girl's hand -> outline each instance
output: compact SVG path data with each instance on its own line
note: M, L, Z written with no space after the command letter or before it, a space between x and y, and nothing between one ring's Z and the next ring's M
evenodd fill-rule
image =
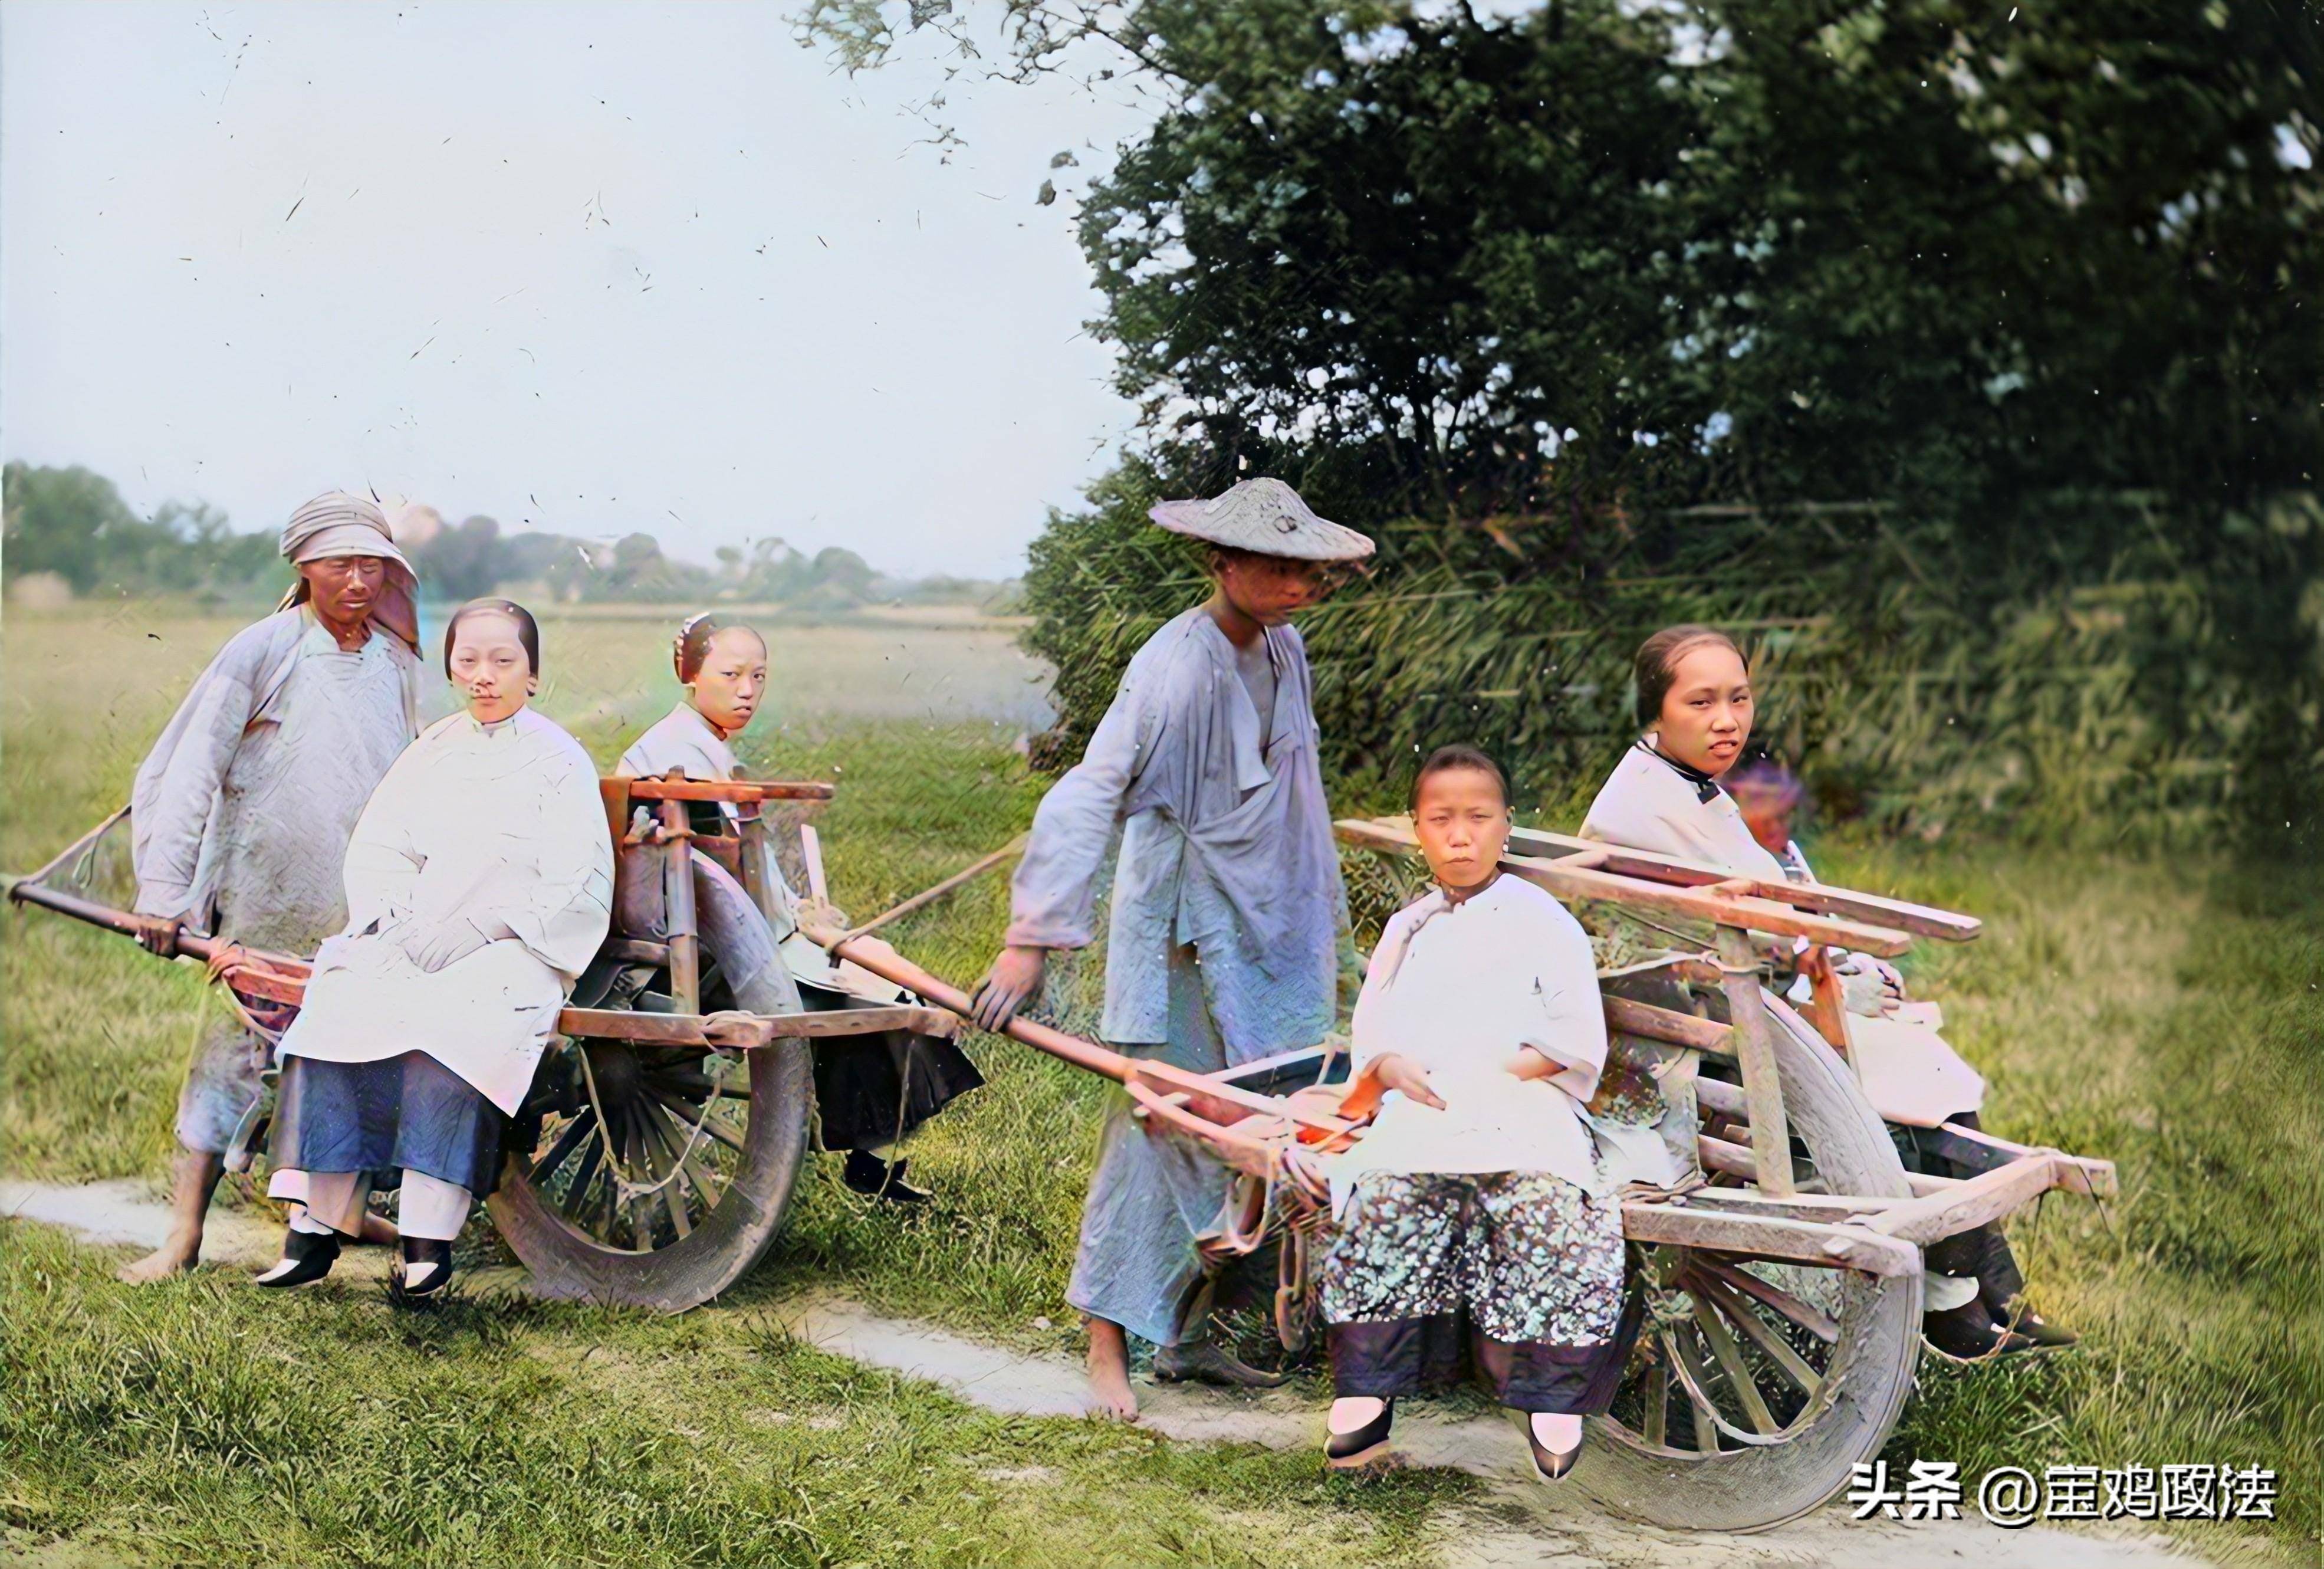
M1378 1060L1372 1068L1383 1090L1397 1091L1418 1103L1438 1110L1446 1109L1446 1103L1434 1092L1425 1070L1409 1058L1398 1054L1390 1054Z

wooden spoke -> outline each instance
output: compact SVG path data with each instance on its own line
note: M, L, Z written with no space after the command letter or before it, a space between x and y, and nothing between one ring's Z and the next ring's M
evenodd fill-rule
M1784 1376L1812 1399L1821 1383L1821 1377L1782 1335L1753 1312L1748 1301L1711 1278L1698 1279L1694 1287L1699 1299L1709 1301L1723 1318L1775 1363Z
M571 1155L577 1145L593 1132L597 1120L595 1111L586 1106L558 1131L547 1151L531 1164L527 1179L537 1185L544 1184Z
M1644 1435L1649 1445L1663 1446L1666 1445L1666 1413L1670 1379L1667 1366L1658 1361L1648 1376L1645 1393Z
M1840 1332L1838 1324L1824 1313L1763 1278L1722 1260L1698 1254L1693 1260L1695 1268L1723 1286L1750 1297L1826 1343L1837 1344Z
M1742 1406L1754 1429L1763 1435L1773 1435L1781 1430L1755 1382L1730 1329L1705 1298L1697 1295L1693 1299L1695 1319L1704 1339Z
M645 1133L643 1120L635 1108L628 1108L623 1118L622 1147L622 1165L631 1172L650 1169L645 1156ZM650 1251L653 1246L651 1221L649 1215L641 1221L638 1212L644 1200L638 1195L619 1193L619 1205L629 1223L633 1251Z
M744 1150L742 1139L705 1108L697 1109L657 1089L653 1094L669 1113L689 1127L699 1124L706 1135L738 1154Z
M597 1174L603 1153L601 1142L596 1137L590 1137L583 1146L578 1164L566 1191L564 1200L560 1207L567 1218L581 1224L581 1213L591 1182ZM589 1113L591 1121L596 1121L594 1113Z
M678 1240L691 1234L692 1226L679 1186L686 1180L677 1163L677 1147L667 1117L649 1107L641 1108L647 1133L650 1166L654 1180L661 1184L659 1196Z
M1692 1388L1687 1380L1679 1380L1689 1400L1697 1452L1706 1454L1717 1454L1719 1450L1716 1413L1695 1391L1707 1387L1708 1379L1702 1363L1686 1350L1676 1330L1665 1330L1660 1336L1665 1353L1674 1364L1683 1364L1692 1376Z
M677 1128L672 1131L684 1179L698 1197L704 1214L715 1208L724 1192L725 1180L706 1158L707 1148L693 1140L693 1129L702 1125L715 1140L716 1126L682 1103L672 1103L667 1097L659 1097Z

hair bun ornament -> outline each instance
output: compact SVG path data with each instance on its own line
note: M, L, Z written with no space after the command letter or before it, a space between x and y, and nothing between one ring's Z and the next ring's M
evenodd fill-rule
M673 641L673 667L680 685L689 684L698 674L701 661L706 656L709 641L720 628L714 613L706 611L688 617L682 624Z

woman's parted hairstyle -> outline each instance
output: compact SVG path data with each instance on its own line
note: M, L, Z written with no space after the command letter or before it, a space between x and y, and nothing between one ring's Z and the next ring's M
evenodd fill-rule
M1659 721L1664 702L1674 678L1676 663L1689 651L1705 645L1724 647L1743 660L1742 651L1728 634L1703 624L1685 623L1663 628L1644 641L1635 655L1633 673L1636 718L1641 728L1650 728Z
M765 639L753 629L740 623L721 622L713 612L701 612L685 620L672 643L673 667L680 685L690 685L699 675L713 641L720 632L730 630L747 631L765 647Z
M484 598L469 601L455 611L447 623L443 651L443 664L447 678L451 679L451 660L457 632L462 621L472 614L490 613L505 615L516 624L520 642L528 655L530 675L538 678L542 673L538 624L532 614L512 601L496 598Z
M1497 762L1481 749L1468 744L1451 744L1437 748L1425 759L1415 777L1411 789L1408 809L1416 812L1423 787L1428 780L1437 774L1458 771L1469 771L1486 774L1496 782L1505 808L1509 805L1509 789L1505 773Z

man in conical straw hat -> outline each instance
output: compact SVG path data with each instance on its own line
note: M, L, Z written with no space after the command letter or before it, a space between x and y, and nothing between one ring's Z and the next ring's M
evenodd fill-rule
M1149 512L1157 524L1204 542L1213 593L1165 625L1135 655L1083 759L1042 800L1015 881L1007 946L975 995L977 1023L997 1030L1041 987L1047 954L1091 943L1100 876L1117 826L1121 832L1108 937L1104 1038L1123 1050L1212 1072L1319 1043L1334 1022L1345 900L1322 784L1308 664L1292 615L1317 603L1375 547L1367 536L1316 516L1287 484L1267 477L1241 482L1214 500L1165 502ZM1089 1322L1089 1377L1099 1410L1134 1419L1126 1335L1157 1343L1156 1376L1250 1386L1278 1382L1210 1343L1195 1234L1219 1214L1227 1171L1186 1140L1142 1136L1123 1096L1108 1123L1067 1297Z
M282 531L281 550L298 576L276 613L231 638L196 682L135 776L130 812L138 913L148 918L148 942L161 951L180 925L252 947L306 955L345 925L343 860L355 822L375 785L417 731L421 663L417 651L416 579L379 506L366 497L332 491L303 504ZM235 1014L220 1010L198 1038L180 1099L172 1228L161 1249L121 1271L132 1282L161 1279L198 1262L207 1210L239 1119L257 1096L272 1046Z

